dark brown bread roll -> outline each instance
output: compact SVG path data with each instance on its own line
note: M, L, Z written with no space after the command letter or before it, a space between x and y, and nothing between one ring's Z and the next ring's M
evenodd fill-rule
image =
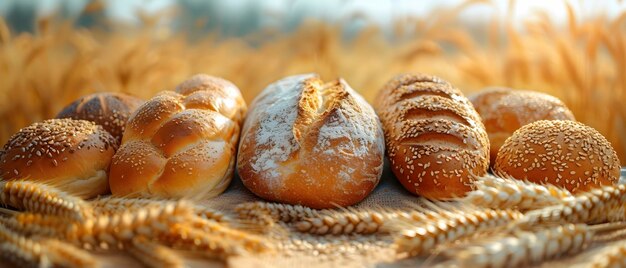
M67 105L55 118L67 118L91 121L101 126L115 138L120 144L127 121L130 116L144 101L136 97L120 93L105 92L92 94L81 98Z
M420 74L405 74L392 79L379 93L375 107L381 119L385 133L387 153L392 165L392 170L404 187L413 193L432 199L440 199L461 196L471 189L471 184L474 178L487 172L489 160L489 144L486 132L479 116L470 103L457 88L437 77Z

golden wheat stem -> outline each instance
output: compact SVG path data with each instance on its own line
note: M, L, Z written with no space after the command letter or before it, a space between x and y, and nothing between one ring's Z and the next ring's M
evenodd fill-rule
M100 263L93 255L70 244L54 239L45 239L40 242L48 258L57 266L72 268L91 267L95 268L100 267Z

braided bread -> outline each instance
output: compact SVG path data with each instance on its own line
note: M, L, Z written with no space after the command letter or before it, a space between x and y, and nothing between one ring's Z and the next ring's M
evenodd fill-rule
M388 156L391 162L393 172L406 189L413 193L418 194L430 199L439 199L460 196L471 189L471 181L477 176L483 175L487 172L489 157L489 144L486 132L479 116L470 103L459 90L437 77L419 74L406 74L394 78L381 90L377 99L376 108L383 124Z
M113 158L109 177L112 194L119 196L140 196L170 198L191 197L211 197L223 192L228 185L233 175L235 156L241 122L246 109L245 103L237 87L228 81L206 75L197 75L177 86L175 92L169 91L162 92L141 106L130 118L123 136L122 145Z

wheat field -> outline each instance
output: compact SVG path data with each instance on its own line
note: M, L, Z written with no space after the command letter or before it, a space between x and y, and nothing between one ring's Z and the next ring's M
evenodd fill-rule
M212 33L192 41L183 34L169 32L157 26L154 18L143 17L142 28L111 24L113 29L108 31L74 28L70 23L47 18L39 19L35 34L13 34L2 17L0 21L0 143L6 142L17 130L34 122L53 117L67 104L82 95L93 92L114 91L130 93L148 99L157 92L169 89L194 73L206 73L226 78L238 85L248 102L269 83L287 75L306 72L316 72L326 79L342 77L371 102L385 82L399 73L420 72L437 75L452 83L468 94L489 86L502 86L546 92L562 99L574 113L578 120L600 131L612 144L623 162L626 155L626 11L613 18L602 16L581 18L567 3L562 6L569 11L567 25L559 25L551 20L549 14L538 12L520 27L494 16L485 26L466 26L459 18L464 9L473 5L490 5L489 1L467 1L461 5L419 18L402 18L395 22L391 40L381 30L373 26L363 29L353 39L342 38L342 25L308 21L292 33L283 33L270 29L242 38L221 38Z

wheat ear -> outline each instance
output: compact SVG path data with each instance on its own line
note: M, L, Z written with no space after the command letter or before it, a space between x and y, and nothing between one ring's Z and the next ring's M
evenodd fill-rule
M261 215L268 215L273 219L281 222L288 223L305 220L305 219L318 217L322 210L317 210L299 205L290 205L286 204L262 202L258 201L259 202L249 202L240 204L235 207L235 211L238 213L240 218L245 219L255 220Z
M474 182L475 190L471 191L464 197L459 199L459 201L466 204L471 204L480 207L503 209L510 208L525 211L560 204L571 201L574 199L570 192L552 185L541 185L514 179L507 179L498 177L491 175L486 175L479 178Z
M299 231L320 235L331 234L335 235L348 234L371 234L381 231L386 220L387 220L397 217L396 213L379 212L371 211L343 211L339 212L331 211L322 211L316 216L305 219L295 223L295 228Z
M186 250L203 253L208 258L223 260L231 256L235 256L244 255L248 253L245 247L238 241L224 239L222 236L208 232L183 224L175 224L170 228L170 232L162 234L159 238L159 242L175 249Z
M20 235L12 231L0 224L0 257L20 267L51 267L52 264L44 252L40 244L37 242Z
M453 259L452 262L458 267L517 267L540 263L546 260L557 258L564 255L576 253L582 250L592 241L593 233L587 225L583 224L566 224L562 226L545 228L537 231L526 231L518 230L504 237L496 239L489 239L485 241L466 246L459 250L451 250L452 254L447 254Z
M177 253L168 248L158 244L142 236L139 236L132 239L127 245L126 251L139 261L143 263L146 267L155 268L164 268L166 267L171 268L184 267L184 261Z
M614 186L607 186L576 196L574 200L558 205L548 207L541 209L530 211L521 219L516 223L516 227L535 226L542 223L590 223L601 222L609 220L616 221L625 219L621 217L613 217L609 218L609 215L614 215L618 214L621 208L626 201L626 185L616 185Z
M421 218L413 219L408 221L402 220L403 224L410 226L407 228L403 228L395 239L394 243L397 253L405 253L411 256L415 256L427 254L434 250L437 246L454 241L460 238L491 230L495 228L504 226L522 217L521 212L513 210L500 210L485 208L479 208L463 212L463 210L458 210L452 214L448 212L441 212L439 218L434 214Z
M29 236L33 235L51 237L62 237L69 229L73 225L65 219L57 216L22 212L24 213L16 213L10 217L1 217L0 221L5 227L10 229L23 235Z
M133 238L140 235L150 238L156 237L161 234L169 232L174 224L184 222L192 218L194 215L193 205L185 201L180 201L173 203L169 203L163 206L151 206L135 210L113 215L106 215L89 219L80 224L72 224L65 235L65 239L74 244L89 248L98 247L107 248L111 246L119 245L129 241Z
M21 210L49 215L53 215L65 217L75 220L82 220L91 213L89 205L81 199L68 194L55 188L42 183L21 180L19 181L0 181L0 201L4 205L12 207Z
M102 198L96 199L90 202L95 215L110 215L136 209L142 208L148 206L172 204L177 202L170 200L160 200L137 198L109 197ZM203 218L221 222L232 222L232 219L220 211L203 206L195 204L193 205L195 214Z

